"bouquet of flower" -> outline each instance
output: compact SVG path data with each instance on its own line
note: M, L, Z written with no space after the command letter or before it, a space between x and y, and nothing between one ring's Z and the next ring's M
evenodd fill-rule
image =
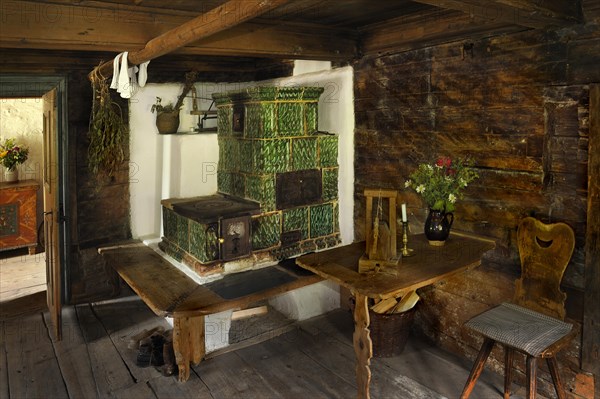
M472 164L472 160L468 159L464 160L460 159L453 160L448 157L440 157L433 165L429 164L420 164L417 170L410 175L410 179L405 182L405 187L410 187L420 194L431 209L436 211L449 212L453 211L456 200L463 197L462 191L466 188L469 183L479 177L477 173L471 168Z
M16 166L23 163L28 159L29 149L23 146L19 146L15 143L15 139L10 138L5 140L3 144L0 142L0 164L9 170L14 170Z

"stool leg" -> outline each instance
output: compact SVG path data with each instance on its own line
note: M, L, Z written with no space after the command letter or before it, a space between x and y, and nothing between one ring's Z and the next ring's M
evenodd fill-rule
M555 357L547 358L547 362L554 384L558 399L565 399L565 392L558 370L558 365Z
M527 380L527 386L526 393L528 399L535 399L536 391L536 381L537 363L537 359L531 356L527 356L526 366Z
M460 397L462 399L468 399L474 387L477 380L482 372L484 368L485 363L494 345L495 341L489 338L485 338L485 339L480 350Z
M509 399L511 393L512 371L512 367L514 356L514 350L506 345L505 348L505 367L504 390L504 399Z

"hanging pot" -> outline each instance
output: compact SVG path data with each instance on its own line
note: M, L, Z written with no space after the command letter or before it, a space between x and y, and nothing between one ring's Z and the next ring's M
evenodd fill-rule
M444 245L446 239L448 238L453 221L453 213L447 213L440 211L430 209L425 224L424 231L426 236L429 241L430 245L439 246Z
M177 109L176 111L162 112L158 112L156 120L156 125L160 134L172 134L177 132L180 123L179 118L179 112Z
M7 183L13 183L18 181L18 171L16 167L12 168L14 169L9 169L5 168L4 171L4 181Z

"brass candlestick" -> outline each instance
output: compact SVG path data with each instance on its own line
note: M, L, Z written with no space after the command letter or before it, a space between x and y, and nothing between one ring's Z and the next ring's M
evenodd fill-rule
M403 228L402 239L403 244L402 251L402 256L405 257L409 257L414 255L414 250L408 248L408 221L403 221L402 224Z

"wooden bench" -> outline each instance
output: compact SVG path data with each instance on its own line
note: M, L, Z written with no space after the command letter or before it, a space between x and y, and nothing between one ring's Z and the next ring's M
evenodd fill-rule
M179 368L179 381L187 381L190 373L190 363L197 364L205 357L205 323L204 316L228 310L239 308L243 309L252 303L275 296L302 287L322 281L321 277L294 266L276 265L261 269L228 275L222 279L205 285L199 284L140 241L121 245L101 248L97 251L104 257L108 265L114 268L120 276L158 316L173 317L173 343L177 364ZM255 280L256 284L244 284Z

